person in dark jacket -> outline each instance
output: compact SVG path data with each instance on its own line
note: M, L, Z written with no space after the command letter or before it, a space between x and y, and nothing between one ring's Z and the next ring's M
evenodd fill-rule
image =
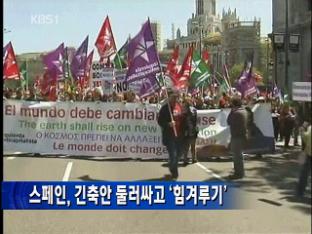
M278 140L278 138L280 130L279 127L280 129L279 122L279 115L277 107L273 107L271 111L273 126L274 132L275 142L279 141Z
M247 137L247 112L242 106L242 102L240 97L236 96L231 99L232 108L230 113L227 119L227 122L230 127L231 137L231 142L230 144L233 155L234 171L234 175L230 175L230 179L236 179L245 177L244 167L243 154L242 155L243 148L246 143Z
M164 104L161 108L159 112L158 120L158 124L160 125L162 132L162 142L166 147L168 151L169 157L169 169L173 179L178 179L178 161L181 156L183 148L182 146L183 142L183 135L184 131L183 126L185 116L185 112L182 104L178 101L179 95L176 90L171 90L168 94L169 98L168 99L168 103ZM172 114L171 117L170 110Z
M282 106L282 111L280 115L280 124L283 130L282 130L284 141L284 150L288 149L289 147L289 143L294 126L295 120L294 122L294 118L290 111L289 104L284 104L283 108Z
M186 112L184 128L185 126L184 141L184 146L183 157L184 165L188 164L188 160L187 156L188 156L189 149L191 146L192 163L196 163L197 161L196 148L196 141L198 133L197 120L197 111L193 104L192 98L188 97L187 96L184 100L185 114Z

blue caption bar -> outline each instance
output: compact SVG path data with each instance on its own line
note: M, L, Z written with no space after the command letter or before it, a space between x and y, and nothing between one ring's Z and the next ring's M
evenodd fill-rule
M91 210L95 209L130 210L139 210L156 209L160 210L187 209L222 209L234 209L234 203L235 195L234 188L229 184L218 182L119 182L33 182L2 182L2 209L72 209Z

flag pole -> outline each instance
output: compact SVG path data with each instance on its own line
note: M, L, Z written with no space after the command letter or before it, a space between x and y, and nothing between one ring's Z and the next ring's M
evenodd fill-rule
M110 20L109 21L109 17L107 14L107 17L109 25L109 29L112 35L112 39L114 44L114 53L118 52L117 51L116 45L113 34L111 27Z
M228 65L224 64L224 68L226 75L226 77L228 81L230 88L232 88L232 87L229 75L227 66Z
M204 97L204 81L202 85L202 91L201 89L203 99Z
M111 30L111 25L108 14L106 17L108 22L108 26L111 33L112 38L114 46L114 50L113 54L116 53L114 54L119 54L116 52L118 52L117 50L115 41L112 29ZM111 93L113 93L111 89L112 89L113 86L111 85L111 88L109 90L109 96L113 94ZM110 57L112 55L108 56L109 66L111 66L111 62ZM113 79L114 79L115 72L115 68L113 66ZM113 82L113 80L111 81ZM113 83L109 83L111 84Z
M221 78L223 78L228 88L232 88L231 87L228 82L229 81L225 78L226 77L220 74L221 73L216 72L217 75ZM221 84L222 83L218 84L221 85Z
M28 82L29 84L29 78L28 80L29 77L27 77L26 82L26 90L28 90L29 86ZM27 58L25 62L25 68L27 73ZM26 75L28 76L28 74Z
M172 111L169 101L169 98L167 88L166 82L164 79L165 93L166 97L168 101L168 107L170 115L171 121L174 122ZM173 127L175 137L177 137L177 132L176 127L174 124ZM161 72L161 77L162 75L162 70Z
M68 79L69 77L72 84L73 82L73 78L71 74L70 76L70 72L71 72L69 68L69 64L68 51L68 47L66 47L65 50L65 56L66 66L68 77Z
M163 78L163 74L162 69L160 65L160 60L158 54L159 53L156 53L157 61L159 66L161 70L160 74L164 81L165 90L165 94L168 101L168 107L170 115L171 121L174 122L171 106L170 106L168 93L167 86L165 79ZM173 125L173 129L175 137L177 137L177 130L175 125ZM148 24L150 29L151 29L149 16L148 18ZM155 46L155 41L153 35L152 36L152 38Z

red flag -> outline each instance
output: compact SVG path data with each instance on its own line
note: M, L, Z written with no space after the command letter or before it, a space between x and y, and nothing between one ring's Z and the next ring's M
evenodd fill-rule
M179 48L177 45L176 48L174 50L171 58L167 65L166 72L165 74L171 78L174 83L178 82L177 81L179 71L178 66Z
M40 83L40 87L41 93L44 97L45 96L49 95L51 88L51 87L56 86L57 76L56 72L53 72L53 70L46 70L43 76L43 78Z
M36 92L37 91L40 89L40 76L38 75L37 74L33 84L33 88Z
M40 86L40 77L38 74L36 77L33 85L34 89L35 89Z
M50 85L48 96L48 100L51 101L57 101L57 94L56 85L52 85L51 87Z
M209 64L209 52L206 50L205 49L202 53L202 58L206 64Z
M188 85L189 78L190 80L192 65L192 61L193 47L190 47L186 56L184 60L180 71L178 77L177 81L174 85L178 88L184 88L188 87L189 83Z
M19 80L20 78L20 74L16 59L12 44L9 41L9 44L4 48L3 63L3 79L15 79Z
M102 61L117 52L116 47L113 35L110 24L108 16L107 16L100 31L96 41L95 44L96 48L97 47L101 60Z

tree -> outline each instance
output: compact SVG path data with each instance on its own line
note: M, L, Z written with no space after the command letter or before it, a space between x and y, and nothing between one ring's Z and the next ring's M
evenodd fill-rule
M241 73L244 66L243 64L235 64L229 71L229 73L231 84L234 84L235 82L239 77Z
M268 73L267 66L270 66L266 63L270 63L272 59L271 58L273 53L271 43L269 39L265 39L267 40L261 41L260 46L260 52L259 56L260 62L259 69L264 78L263 82L266 83L268 83L269 79L269 75Z

